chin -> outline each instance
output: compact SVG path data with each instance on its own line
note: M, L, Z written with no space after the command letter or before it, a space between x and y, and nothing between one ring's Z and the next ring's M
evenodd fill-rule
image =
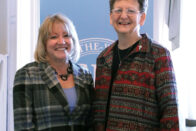
M121 33L126 33L130 32L130 29L124 28L123 28L116 29L116 32Z
M125 30L127 31L123 30L118 30L118 32L117 30L118 34L127 34L131 32L129 31Z

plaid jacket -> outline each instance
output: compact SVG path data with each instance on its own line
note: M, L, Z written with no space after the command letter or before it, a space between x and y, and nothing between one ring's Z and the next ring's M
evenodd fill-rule
M170 130L175 131L179 130L178 111L177 104L176 83L175 76L171 59L169 51L163 47L150 40L147 35L143 34L141 39L135 49L132 50L127 57L124 58L120 66L114 79L112 89L109 106L109 112L107 124L107 131L166 131ZM104 127L107 101L108 101L108 93L110 85L112 66L113 54L114 48L118 41L107 48L98 56L97 61L96 79L95 86L95 100L93 106L95 118L95 129L98 131L104 131Z
M45 63L40 63L34 62L29 64L18 70L15 76L14 87L14 119L15 131L26 130L41 130L53 128L58 127L62 127L68 125L81 125L90 126L92 119L91 111L93 91L93 79L89 71L79 66L80 65L73 64L73 71L75 84L77 95L77 101L75 109L70 113L68 103L66 97L55 74L54 70L49 64ZM65 105L60 104L64 101Z

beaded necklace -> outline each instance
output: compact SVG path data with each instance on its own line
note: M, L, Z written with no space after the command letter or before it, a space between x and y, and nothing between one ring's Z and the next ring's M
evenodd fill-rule
M69 75L73 73L73 70L71 65L69 64L68 68L67 69L67 73L65 74L61 74L59 75L55 70L55 74L59 77L60 77L61 80L66 81L68 79Z

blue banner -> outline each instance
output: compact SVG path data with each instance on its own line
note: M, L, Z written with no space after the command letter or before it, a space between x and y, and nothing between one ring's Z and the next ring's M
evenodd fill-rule
M40 16L41 24L45 17L47 16L56 13L60 13L65 15L69 17L73 22L75 26L80 40L81 48L81 57L79 61L79 64L86 66L92 73L95 77L96 59L97 57L100 52L114 41L118 38L117 37L116 33L113 28L110 24L110 19L109 14L110 16L109 5L109 0L40 0ZM153 1L149 1L149 6L148 10L147 17L145 24L141 29L141 32L147 32L149 36L151 36L152 38L153 32Z

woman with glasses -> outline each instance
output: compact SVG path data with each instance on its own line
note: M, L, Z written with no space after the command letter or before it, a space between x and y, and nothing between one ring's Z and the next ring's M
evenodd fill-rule
M91 113L93 90L93 79L91 73L87 69L82 67L76 63L80 56L80 47L78 37L74 25L70 19L60 14L56 14L47 17L42 24L40 28L36 50L34 55L35 57L35 61L26 65L17 71L15 76L14 87L14 121L15 131L25 131L23 130L34 131L86 131L90 130L92 119Z
M96 77L95 86L95 100L93 106L94 114L95 130L100 131L137 131L166 131L170 130L175 131L179 130L179 124L178 111L176 87L176 81L171 58L168 50L149 38L146 34L140 34L140 27L144 25L146 17L147 8L148 4L148 0L110 0L110 23L114 28L119 39L102 51L97 59Z

